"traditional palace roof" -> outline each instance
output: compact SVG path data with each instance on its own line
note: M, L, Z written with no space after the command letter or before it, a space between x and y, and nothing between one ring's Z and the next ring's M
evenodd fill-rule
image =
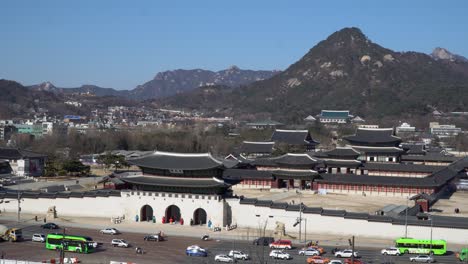
M21 150L16 148L0 148L0 159L15 160L29 158L43 158L47 156L47 155L34 152L25 150Z
M353 146L353 149L362 153L385 153L387 154L396 153L398 154L404 152L404 150L400 148L396 147L377 147L359 146Z
M273 134L270 140L279 143L283 143L291 145L302 145L309 144L316 145L320 143L314 140L313 140L308 130L288 130L276 129Z
M320 118L340 119L347 119L351 116L350 115L348 110L322 110L320 116Z
M453 156L450 156L439 153L427 153L424 155L402 155L401 158L402 161L418 161L424 162L422 161L429 162L442 162L446 163L451 162L458 160L458 158Z
M273 149L275 142L257 142L247 141L243 141L243 142L240 149L240 153L260 153L271 154L273 151Z
M252 162L253 165L266 166L273 166L290 165L313 166L320 162L307 154L288 153L278 157L266 158L261 158L257 159Z
M230 180L234 180L253 179L272 180L274 179L272 173L273 172L261 170L245 169L227 169L223 171L223 179Z
M369 144L396 143L394 144L401 142L401 138L397 137L393 135L393 128L358 128L355 135L346 137L343 138L353 145L355 143L359 145L365 144Z
M339 166L348 167L360 167L362 164L362 162L357 160L351 159L353 160L337 159L330 159L324 158L326 159L322 159L324 163L327 167L335 167Z
M210 153L175 153L156 151L149 155L140 158L128 160L128 163L141 167L157 169L164 169L168 170L172 169L179 170L203 170L216 168L223 167L223 163L220 161L212 157Z
M441 170L441 166L433 166L417 164L413 164L391 163L365 163L364 165L364 169L371 171L382 171L405 172L414 172L429 173L433 173L438 171Z
M225 187L230 186L222 180L220 180L214 177L212 178L183 178L165 177L157 176L159 177L149 176L144 176L140 175L138 176L133 176L121 178L122 181L132 184L141 185L158 186L165 187L173 187L196 188L204 188Z
M357 158L360 154L359 152L350 147L338 147L334 149L329 151L324 152L324 154L328 157L336 157L349 158L353 158L353 159Z

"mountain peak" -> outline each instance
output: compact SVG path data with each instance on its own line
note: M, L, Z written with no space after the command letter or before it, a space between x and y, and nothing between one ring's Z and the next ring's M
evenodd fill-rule
M355 27L347 27L335 32L328 37L327 40L335 41L339 40L340 41L350 41L348 40L354 41L356 40L367 41L367 37L366 36L359 28Z
M445 48L437 47L436 47L430 55L430 56L436 60L448 60L453 62L456 61L468 62L468 59L462 56L452 53L446 49Z

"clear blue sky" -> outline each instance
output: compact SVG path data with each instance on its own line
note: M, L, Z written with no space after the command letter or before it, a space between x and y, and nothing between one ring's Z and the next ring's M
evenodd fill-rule
M15 80L27 85L49 81L60 87L75 87L85 83L120 89L130 89L153 78L157 72L166 70L200 68L214 70L220 70L232 65L250 69L284 69L297 60L318 42L340 28L354 26L358 27L373 41L385 47L399 51L411 50L429 53L438 45L458 54L468 57L468 1L416 1L410 0L374 1L332 1L279 1L244 0L226 1L222 0L204 1L162 1L150 0L146 1L84 0L75 1L53 0L13 0L0 2L0 78Z

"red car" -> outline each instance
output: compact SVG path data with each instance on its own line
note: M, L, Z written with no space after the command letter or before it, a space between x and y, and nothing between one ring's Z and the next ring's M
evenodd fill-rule
M277 240L269 245L270 248L273 249L291 249L292 247L292 242L289 240Z

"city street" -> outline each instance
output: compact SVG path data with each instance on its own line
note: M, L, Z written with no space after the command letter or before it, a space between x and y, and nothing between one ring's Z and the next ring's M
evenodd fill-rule
M95 241L102 244L95 253L86 254L66 253L66 257L77 257L83 263L107 263L111 260L140 263L214 263L214 255L222 253L227 253L232 249L237 249L249 254L253 258L249 261L238 261L245 263L261 263L263 254L265 262L270 263L306 263L307 257L297 255L300 246L288 251L293 256L293 260L274 260L268 257L270 251L269 247L252 246L250 241L228 240L220 240L202 241L198 238L177 236L169 236L167 241L159 242L144 242L142 233L133 233L125 232L119 235L103 235L97 230L72 227L66 227L66 233L71 234L89 236ZM4 242L0 243L0 251L4 252L6 259L12 259L41 261L58 257L58 252L47 250L43 243L33 242L29 239L33 233L63 232L63 229L50 231L40 229L39 224L23 223L23 233L25 241L16 243ZM362 257L363 263L409 263L409 255L396 257L380 255L380 248L362 248L357 245L356 249ZM197 244L207 249L209 253L207 258L185 256L186 246ZM128 248L119 248L110 246L110 241L114 238L123 238L132 245ZM453 251L444 256L435 256L437 263L457 263ZM324 256L331 259L335 258L330 253L332 247L324 247L327 252ZM141 247L145 252L142 256L135 253L135 246ZM1 223L8 225L7 221Z

